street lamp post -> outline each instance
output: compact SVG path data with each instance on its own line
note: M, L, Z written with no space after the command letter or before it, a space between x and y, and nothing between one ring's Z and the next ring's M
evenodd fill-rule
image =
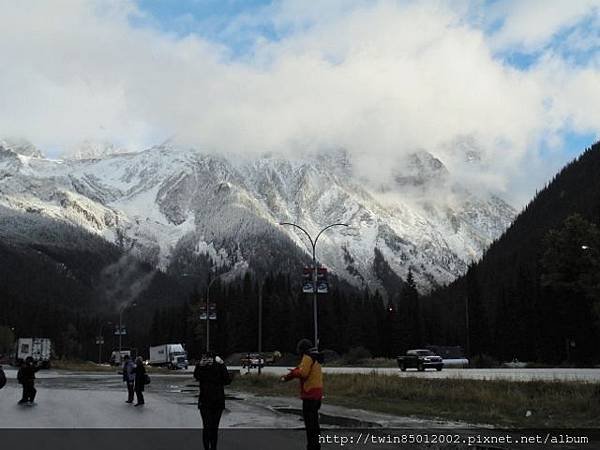
M286 222L280 222L279 225L287 225L295 227L301 230L309 239L312 249L313 277L313 311L314 333L314 344L317 349L319 344L318 339L318 321L317 298L317 280L316 249L317 242L322 233L330 228L337 226L342 226L347 227L350 225L343 223L337 223L331 224L320 230L315 239L313 240L310 234L303 228L297 224Z
M258 374L260 375L262 371L262 331L263 299L264 278L259 280L258 291Z
M226 273L221 273L213 278L209 283L207 287L206 298L206 351L208 354L210 347L210 298L209 296L211 287L215 281Z
M466 339L466 352L467 358L470 354L470 329L469 308L469 297L467 294L465 297L465 317Z
M223 273L216 276L211 280L207 286L206 293L206 351L208 354L210 347L210 328L209 324L210 316L210 289L214 282L221 277L225 273ZM181 276L188 277L193 276L193 274L184 274Z
M98 364L101 364L101 359L103 340L103 329L105 325L112 325L112 322L103 322L100 327L99 333L98 333L97 337L99 341L98 343L99 347L98 362Z
M130 302L132 303L127 303L122 306L121 307L119 311L119 363L121 363L122 357L122 334L123 336L122 317L123 313L128 307L132 306L130 307L136 306L136 302Z

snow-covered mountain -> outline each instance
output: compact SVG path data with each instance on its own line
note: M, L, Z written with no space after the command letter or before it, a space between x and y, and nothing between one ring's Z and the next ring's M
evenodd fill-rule
M421 290L451 281L465 272L469 262L479 257L487 246L507 228L516 211L496 196L471 192L451 181L445 165L428 152L419 152L399 161L391 180L379 185L367 183L356 175L350 155L343 151L314 155L300 159L268 156L258 158L222 157L167 145L155 147L139 153L115 153L100 151L101 157L50 160L35 152L23 152L0 140L0 206L56 219L79 225L133 252L143 259L166 270L186 254L209 256L215 264L225 267L280 268L283 261L270 252L270 244L290 239L308 253L306 239L293 228L278 226L280 221L297 222L312 233L331 223L342 222L350 224L348 228L334 228L321 236L317 249L319 261L341 277L358 286L382 287L381 258L403 280L411 270Z
M43 153L29 141L22 139L6 138L4 139L0 139L0 147L11 150L16 153L26 156L38 157L39 158L43 157Z
M126 149L115 146L114 143L85 140L75 147L64 153L63 157L67 159L92 159L101 158L117 154L128 153Z

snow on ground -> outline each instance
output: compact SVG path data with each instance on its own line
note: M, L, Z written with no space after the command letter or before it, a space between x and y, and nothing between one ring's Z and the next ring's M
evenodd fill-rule
M600 382L600 369L596 368L585 369L563 368L528 369L522 368L478 369L461 369L455 368L445 369L440 372L433 370L428 370L421 372L409 369L405 372L401 372L398 368L341 367L324 367L323 372L328 373L368 373L375 372L381 374L394 375L402 377L440 378L457 378L481 380L494 380L527 381L537 380L550 381L567 381ZM262 370L266 373L279 376L288 373L288 368L268 366ZM241 370L240 366L232 366L231 370Z
M329 367L325 366L322 370L326 373L376 373L406 377L445 378L458 378L484 380L500 380L523 381L539 380L550 381L567 381L600 382L600 368L498 368L494 369L446 368L440 372L429 370L422 372L409 369L405 372L401 372L397 367ZM37 378L66 378L70 377L83 378L114 377L114 375L57 371L41 371L37 373ZM268 366L263 369L264 373L280 376L288 373L289 368L285 367ZM190 367L187 371L180 371L175 374L159 376L174 379L189 377L194 367ZM8 379L16 379L16 370L4 368ZM247 372L241 366L228 366L231 371Z

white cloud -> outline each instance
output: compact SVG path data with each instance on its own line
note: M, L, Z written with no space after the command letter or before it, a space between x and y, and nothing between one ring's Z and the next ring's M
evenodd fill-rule
M193 35L182 38L150 28L132 27L129 17L139 13L133 4L125 2L3 2L3 38L0 42L0 122L3 135L24 136L43 147L69 147L89 138L142 148L174 135L182 142L215 151L234 152L294 151L343 146L364 161L370 158L375 164L364 164L367 175L392 165L387 162L417 148L430 149L460 176L495 190L505 190L510 197L520 203L556 169L540 162L537 152L541 142L556 132L570 129L600 134L600 112L594 107L600 100L599 69L597 63L575 67L549 51L539 63L525 72L515 69L494 56L494 45L481 29L464 20L465 8L450 8L458 3L352 2L325 2L322 13L300 1L284 2L262 10L276 26L288 31L279 42L257 37L252 56L234 60L226 48ZM461 135L475 141L488 159L489 172L468 173L451 145ZM534 34L518 38L529 43L552 32L542 27ZM535 175L523 174L523 169L534 162L541 168ZM504 30L521 30L512 15ZM264 19L245 15L243 25ZM547 18L553 31L559 26Z
M520 51L534 51L543 49L556 34L575 25L585 18L599 13L600 0L506 0L493 4L489 11L488 21L499 20L504 23L493 36L492 41L494 47L503 49L516 47Z

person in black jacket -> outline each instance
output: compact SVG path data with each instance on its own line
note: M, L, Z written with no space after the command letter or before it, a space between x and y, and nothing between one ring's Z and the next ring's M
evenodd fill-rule
M146 371L143 363L143 359L139 355L136 359L135 369L134 367L133 371L135 376L135 392L137 399L137 403L133 406L140 406L145 404L145 401L143 393L146 380Z
M23 391L22 398L18 403L21 404L33 404L37 392L35 388L35 373L40 369L35 364L33 359L30 355L21 366L17 374L17 380L22 386Z
M208 353L197 363L194 373L194 377L199 383L200 390L198 404L203 424L203 442L205 450L213 450L217 449L218 431L221 416L225 406L225 399L224 386L231 383L231 379L223 360L219 357L212 354Z
M132 404L134 399L135 385L135 374L134 370L135 366L129 355L125 355L122 369L123 377L123 381L127 384L128 398L126 403Z

